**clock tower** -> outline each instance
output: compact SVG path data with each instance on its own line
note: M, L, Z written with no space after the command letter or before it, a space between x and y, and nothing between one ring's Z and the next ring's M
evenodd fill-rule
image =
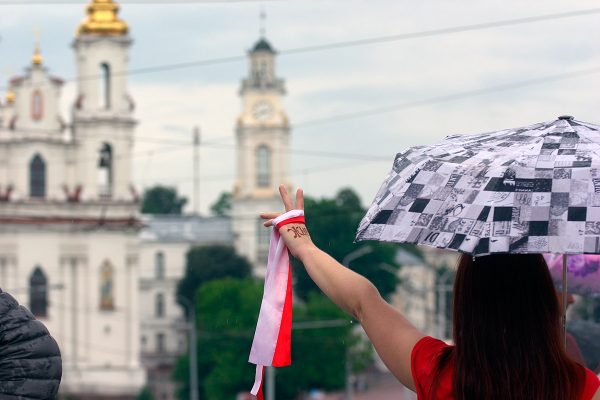
M249 53L248 76L242 80L240 95L242 99L242 111L237 121L236 131L237 147L237 179L233 192L232 213L237 252L247 257L252 264L256 275L264 275L268 252L269 230L263 227L258 215L262 211L276 211L282 209L277 187L282 183L288 186L288 153L290 133L289 122L282 103L282 97L285 93L284 81L276 76L275 61L276 53L266 39L261 38Z

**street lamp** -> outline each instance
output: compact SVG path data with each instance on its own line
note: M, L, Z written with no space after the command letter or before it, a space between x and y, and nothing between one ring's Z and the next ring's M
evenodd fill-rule
M192 302L185 298L180 296L176 299L188 309L188 329L190 333L189 336L189 353L190 363L189 367L190 379L190 400L199 400L198 391L197 353L196 322L195 308Z
M373 252L373 248L372 247L367 245L360 248L349 253L343 258L342 263L345 267L349 268L350 262L351 262L363 256L372 252Z
M452 291L453 285L449 282L453 274L452 270L446 269L438 279L438 283L436 285L436 291L438 295L438 337L442 340L446 338L446 334L448 325L447 304L447 294Z

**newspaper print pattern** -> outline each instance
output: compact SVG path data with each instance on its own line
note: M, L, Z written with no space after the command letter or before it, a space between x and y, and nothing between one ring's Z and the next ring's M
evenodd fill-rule
M392 170L385 179L373 202L359 226L356 240L375 240L426 245L478 255L507 252L516 253L600 253L600 126L570 119L558 119L521 128L474 135L453 135L436 145L414 147L396 156Z

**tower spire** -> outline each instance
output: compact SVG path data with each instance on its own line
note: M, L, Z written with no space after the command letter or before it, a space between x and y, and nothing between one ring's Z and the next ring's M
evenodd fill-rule
M37 27L34 30L35 43L34 52L32 56L32 65L36 66L40 66L42 64L43 60L43 56L41 55L40 44L40 31Z
M259 34L262 39L266 36L266 14L264 6L265 5L261 3L260 7L259 22L260 20L259 27Z

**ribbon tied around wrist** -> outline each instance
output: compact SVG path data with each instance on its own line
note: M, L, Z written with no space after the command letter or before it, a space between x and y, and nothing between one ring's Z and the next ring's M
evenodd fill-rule
M291 267L287 248L278 230L285 225L293 223L305 223L303 210L291 210L274 219L270 240L267 267L262 301L254 337L249 358L249 362L256 365L255 382L250 394L257 396L259 400L263 399L262 389L265 366L281 367L291 365L291 338L292 316L292 284Z

